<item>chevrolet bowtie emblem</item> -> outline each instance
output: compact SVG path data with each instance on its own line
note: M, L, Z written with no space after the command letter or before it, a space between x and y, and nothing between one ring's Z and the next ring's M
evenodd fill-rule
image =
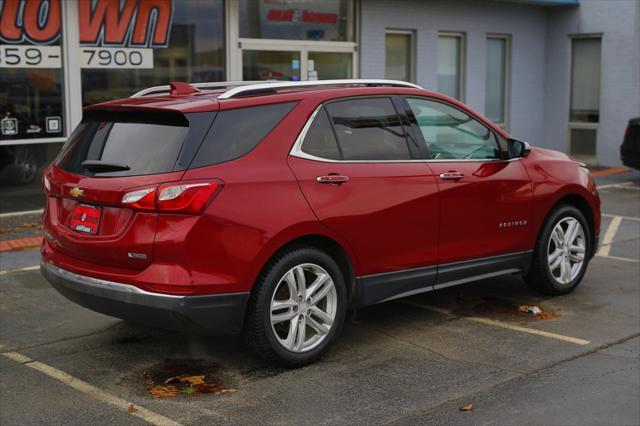
M84 195L84 190L81 189L77 187L74 187L69 190L69 194L74 197L76 197L76 198L81 196Z

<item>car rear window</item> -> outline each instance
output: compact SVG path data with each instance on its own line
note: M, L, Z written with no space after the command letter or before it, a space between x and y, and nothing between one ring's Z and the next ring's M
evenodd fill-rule
M292 110L296 103L273 104L220 111L213 123L193 161L190 168L195 168L224 162L236 159L246 154L256 147L287 114Z
M183 114L175 113L129 111L125 113L119 113L104 111L89 111L74 132L56 160L56 164L64 170L76 174L106 176L131 176L165 173L185 168L178 165L178 160L189 130L189 120ZM128 170L93 172L81 164L87 160L100 161L106 163L113 163L127 166Z

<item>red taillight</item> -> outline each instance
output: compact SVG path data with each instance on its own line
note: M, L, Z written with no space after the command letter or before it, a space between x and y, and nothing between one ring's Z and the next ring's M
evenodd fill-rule
M183 181L177 182L164 183L157 186L152 186L144 188L138 188L124 194L122 198L122 204L134 208L142 210L153 210L163 212L190 214L198 214L202 212L212 197L223 184L219 181Z

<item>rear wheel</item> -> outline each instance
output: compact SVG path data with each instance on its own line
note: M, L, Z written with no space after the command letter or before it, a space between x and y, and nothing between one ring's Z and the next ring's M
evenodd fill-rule
M256 288L251 298L249 316L245 333L250 344L266 359L289 367L300 366L314 361L324 353L335 339L343 325L346 309L346 289L341 271L333 259L325 253L312 247L297 247L286 251L274 258L268 265L256 284Z
M532 288L543 293L557 295L571 292L581 281L588 265L592 242L590 237L588 224L583 214L573 206L565 205L556 208L549 216L543 227L534 250L534 259L530 270L525 279Z

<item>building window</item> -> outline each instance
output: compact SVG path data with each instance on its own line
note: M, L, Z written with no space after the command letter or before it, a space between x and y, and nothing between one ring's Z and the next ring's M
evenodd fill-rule
M464 89L463 80L464 58L464 34L458 33L440 33L438 37L438 91L459 100L463 100L463 93Z
M108 100L128 97L142 88L166 84L171 81L203 82L225 80L224 6L222 0L157 0L153 2L125 2L102 0L79 0L78 6L83 104L87 105Z
M61 0L52 0L47 3L6 1L0 3L0 145L5 145L16 140L62 138L65 133L65 116L63 104L64 83L63 78L61 38L62 33Z
M509 79L509 63L510 57L509 36L487 36L486 57L485 108L485 116L497 124L505 128L507 119L507 98Z
M597 135L599 119L600 96L601 37L576 37L571 40L572 49L571 58L571 66L569 142L569 152L577 158L587 161L595 160L597 153Z
M413 82L415 81L414 59L415 55L414 40L414 35L413 31L399 30L387 30L385 38L385 78L389 79Z
M352 0L291 0L283 1L261 0L239 0L239 28L240 38L273 39L319 41L354 41L353 21L354 5Z

